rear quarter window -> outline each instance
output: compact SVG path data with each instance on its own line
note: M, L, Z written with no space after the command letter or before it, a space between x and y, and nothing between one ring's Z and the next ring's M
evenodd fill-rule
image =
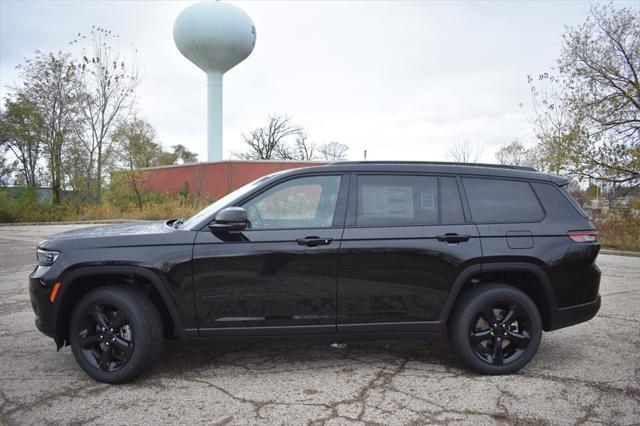
M472 178L462 178L468 200L473 221L477 223L537 222L543 219L544 212L536 196L528 182L502 179Z
M570 193L566 190L567 189L563 187L559 189L561 190L561 191L567 199L578 212L582 217L588 218L587 214L580 205Z
M546 183L537 183L531 183L535 191L544 206L547 215L555 221L570 222L578 221L576 228L587 226L583 221L588 220L587 215L573 198L564 188L560 188L554 184Z

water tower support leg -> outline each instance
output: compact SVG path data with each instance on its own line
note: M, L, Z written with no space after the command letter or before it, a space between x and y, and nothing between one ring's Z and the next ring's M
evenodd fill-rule
M223 77L221 73L207 73L208 87L207 122L207 153L208 161L222 161L222 106L223 94L222 81Z

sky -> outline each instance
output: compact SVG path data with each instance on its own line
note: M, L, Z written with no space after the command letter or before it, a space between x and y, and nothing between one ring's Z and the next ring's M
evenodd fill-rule
M343 2L333 1L244 1L232 2L249 13L258 31L255 49L249 57L224 75L223 157L233 159L233 153L244 151L242 134L265 124L270 114L284 114L306 129L313 143L336 141L349 146L349 160L362 160L365 149L369 160L451 160L450 149L456 142L467 141L482 148L481 161L494 162L497 148L516 139L533 145L534 137L526 110L519 106L531 100L526 76L551 71L558 60L564 27L578 25L585 19L590 3L578 1L449 1L371 1ZM173 21L191 1L34 1L0 0L0 94L4 100L10 87L20 83L16 66L37 51L69 50L68 43L80 32L87 33L93 24L120 34L119 54L128 59L134 50L143 78L136 96L137 111L155 126L159 141L168 146L181 143L206 160L206 75L179 53L173 41ZM637 2L619 2L633 6Z

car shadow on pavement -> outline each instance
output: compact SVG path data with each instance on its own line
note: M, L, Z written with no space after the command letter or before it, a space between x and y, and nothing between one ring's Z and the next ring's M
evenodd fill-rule
M417 362L427 369L444 371L450 368L464 370L445 339L435 339L428 341L400 340L396 341L390 340L367 342L339 342L330 343L307 341L297 342L283 341L252 343L216 342L185 342L166 340L159 366L152 375L159 374L163 375L188 374L204 370L217 370L220 375L225 371L234 370L268 373L323 368L332 368L349 365L351 367L377 365L381 366L398 363Z

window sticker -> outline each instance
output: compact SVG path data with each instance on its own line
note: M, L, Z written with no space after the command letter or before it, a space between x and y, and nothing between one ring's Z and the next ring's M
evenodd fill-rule
M420 194L421 204L421 208L424 210L434 210L435 208L435 198L433 193L422 193Z
M413 193L411 187L399 187L372 185L365 185L362 187L363 207L362 216L388 216L412 218L414 216L413 211Z

